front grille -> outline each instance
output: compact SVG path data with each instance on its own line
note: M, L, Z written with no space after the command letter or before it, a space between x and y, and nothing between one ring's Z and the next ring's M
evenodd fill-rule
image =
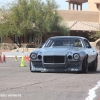
M32 64L36 67L41 67L42 65L42 61L32 61Z
M65 56L46 56L42 57L44 58L44 63L64 63L65 59Z

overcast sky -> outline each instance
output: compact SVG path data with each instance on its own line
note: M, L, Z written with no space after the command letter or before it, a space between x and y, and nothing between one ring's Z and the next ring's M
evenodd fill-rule
M68 9L68 3L64 1L67 1L65 0L55 0L60 7L59 8L59 9L66 10ZM15 0L0 0L0 7L9 3ZM83 6L83 10L87 10L88 8L88 7L87 3L84 3ZM46 0L41 0L44 1Z

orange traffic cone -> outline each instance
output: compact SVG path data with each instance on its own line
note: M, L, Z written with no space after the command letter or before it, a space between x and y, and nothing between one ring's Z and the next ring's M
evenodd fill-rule
M26 55L26 61L28 61L28 57Z
M29 56L27 56L27 60L29 63L30 60Z
M3 62L6 62L6 57L7 56L3 55Z
M24 58L25 62L27 59L27 57L25 55Z
M28 61L29 60L27 55L26 57L26 61Z
M2 60L2 56L0 54L0 62L3 63Z

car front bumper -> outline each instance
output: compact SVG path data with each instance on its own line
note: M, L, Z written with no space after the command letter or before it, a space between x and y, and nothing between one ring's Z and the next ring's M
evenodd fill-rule
M35 71L48 72L61 72L74 71L75 72L83 70L82 69L82 62L80 61L74 61L63 63L44 63L41 61L30 61L30 63L31 71Z

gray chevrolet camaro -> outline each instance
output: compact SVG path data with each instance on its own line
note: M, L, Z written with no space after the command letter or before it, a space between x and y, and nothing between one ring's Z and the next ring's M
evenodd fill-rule
M90 70L93 71L97 71L98 55L97 51L94 49L86 38L77 36L55 36L50 38L44 43L44 45L40 48L35 50L30 53L30 71L33 72L37 71L44 72L68 72L70 71L86 73Z

